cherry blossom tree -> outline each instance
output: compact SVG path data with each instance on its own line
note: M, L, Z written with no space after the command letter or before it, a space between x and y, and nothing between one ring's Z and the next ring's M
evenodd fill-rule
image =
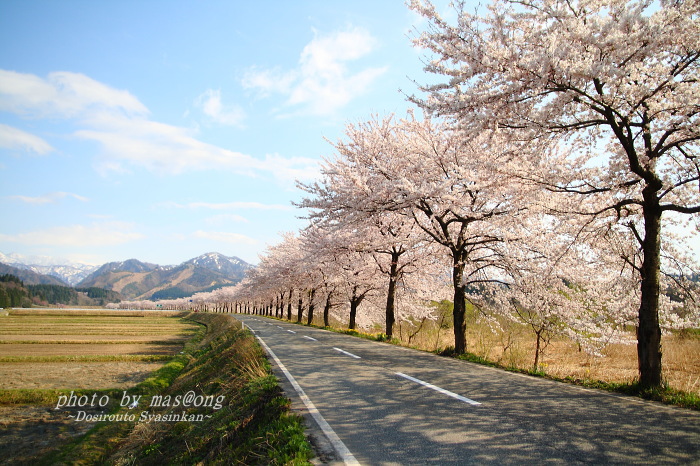
M308 251L316 260L322 264L326 274L334 277L333 281L337 284L335 288L340 296L344 297L349 306L348 329L355 329L357 325L357 315L361 304L368 296L381 288L377 267L369 254L356 242L357 238L353 231L340 229L329 231L318 228L314 228L307 244L314 245L309 247Z
M365 198L354 191L358 186L345 176L349 167L342 163L335 164L328 162L322 167L323 179L319 182L300 186L314 196L302 201L298 206L312 210L310 217L326 231L322 233L328 237L339 236L345 238L346 244L331 246L336 249L345 249L369 255L375 262L379 273L384 274L388 280L385 309L385 333L391 340L396 319L396 292L398 284L406 274L415 273L421 268L419 264L424 253L426 239L412 220L403 215L390 211L373 211L367 212L361 204ZM309 241L315 249L319 243L317 236L312 234ZM316 228L316 233L322 229Z
M397 121L392 117L347 126L347 140L335 144L339 155L324 171L334 181L314 186L313 191L327 203L323 215L372 219L392 212L409 219L434 243L450 252L454 292L455 352L466 352L466 291L469 286L479 285L484 286L498 281L506 272L508 258L502 254L500 244L516 237L518 216L522 209L523 190L509 190L512 185L506 176L495 176L499 160L510 157L507 145L498 135L492 133L466 140L461 134L428 119L420 121L411 116L405 120Z
M498 128L524 139L550 139L568 147L565 163L549 170L542 170L541 160L523 158L523 166L540 166L530 177L548 186L552 193L566 193L586 199L578 209L557 209L565 215L580 215L598 230L626 228L636 245L634 254L620 258L639 276L639 294L637 332L640 385L657 387L662 383L660 310L662 273L670 261L664 261L663 242L671 241L666 222L678 215L690 215L697 226L700 203L698 148L700 134L700 5L697 1L593 0L494 0L483 15L468 13L460 1L455 26L444 20L430 3L413 0L410 7L429 20L427 30L415 38L415 44L431 52L425 69L446 78L443 82L422 87L429 97L412 99L428 111L450 119L462 130L475 133L487 128Z
M242 312L269 315L274 314L278 317L283 317L285 303L288 307L287 319L291 320L292 297L294 292L303 293L297 289L302 286L297 269L301 255L300 244L297 235L290 233L283 233L281 242L267 248L265 252L259 256L259 263L257 267L247 270L245 279L237 286L236 293L237 308Z
M600 356L600 350L609 343L629 343L624 334L625 327L634 321L631 303L634 298L634 284L621 275L619 270L612 261L608 260L610 251L599 246L594 248L574 240L578 227L575 222L562 221L549 215L530 211L527 219L523 221L522 235L518 243L509 245L508 255L519 265L510 271L507 287L488 297L496 313L530 328L535 336L535 344L533 368L538 370L541 357L553 337L566 336L588 352Z

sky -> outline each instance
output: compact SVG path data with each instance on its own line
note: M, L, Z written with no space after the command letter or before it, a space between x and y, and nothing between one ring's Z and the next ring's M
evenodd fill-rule
M423 23L401 0L199 0L61 0L1 0L0 7L0 251L96 265L133 258L161 265L177 264L207 252L218 252L256 264L267 246L280 242L280 233L304 228L303 212L292 205L304 195L294 181L311 182L318 175L320 158L334 155L331 142L342 138L346 124L393 112L403 116L412 106L405 97L419 92L417 84L431 80L423 70L424 53L410 44L411 31ZM436 1L447 14L447 2Z

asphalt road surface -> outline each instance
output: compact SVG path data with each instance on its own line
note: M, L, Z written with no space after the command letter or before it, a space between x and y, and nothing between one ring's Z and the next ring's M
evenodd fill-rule
M700 464L700 413L604 392L508 372L479 365L258 316L237 315L262 341L275 362L277 373L288 395L305 414L325 462L373 465L466 464Z

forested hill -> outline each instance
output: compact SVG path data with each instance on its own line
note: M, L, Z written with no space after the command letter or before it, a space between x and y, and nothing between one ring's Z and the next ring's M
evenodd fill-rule
M101 289L96 287L75 289L67 286L42 284L34 285L26 285L19 277L9 274L0 275L0 308L19 307L29 307L34 305L102 306L108 303L120 302L121 298L119 294L113 291Z

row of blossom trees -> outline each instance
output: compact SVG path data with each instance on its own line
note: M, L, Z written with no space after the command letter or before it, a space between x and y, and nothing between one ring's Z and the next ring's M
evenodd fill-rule
M431 251L440 251L451 260L456 352L465 352L464 300L469 291L476 302L528 321L536 332L562 323L574 337L602 338L624 321L636 326L640 384L654 387L661 383L661 328L686 318L685 325L697 325L697 296L686 279L697 269L686 244L676 238L673 226L685 217L696 224L700 210L700 167L698 160L700 97L700 3L693 1L581 0L494 0L483 15L466 12L463 2L457 5L456 25L444 20L430 3L413 0L409 6L428 20L427 30L415 36L415 45L429 51L425 69L445 79L422 88L427 97L411 97L433 119L377 119L348 127L347 140L336 144L337 156L325 164L323 181L305 188L313 195L300 205L313 210L314 226L336 235L341 231L361 232L373 225L391 241L394 222L403 220L420 232L408 244L430 243ZM685 308L680 312L664 291L674 285ZM366 249L380 250L372 243Z
M507 319L529 326L536 338L534 367L552 335L566 335L594 354L602 345L626 339L625 326L636 324L634 309L639 300L637 271L623 259L634 254L634 240L615 227L594 228L586 216L559 215L567 201L526 176L522 160L530 155L524 151L548 149L538 145L513 144L502 132L490 132L473 139L443 123L410 117L401 121L392 116L346 127L346 139L335 143L336 156L323 164L321 180L303 187L310 195L299 204L310 211L310 225L297 234L285 233L282 242L269 248L242 284L173 301L125 303L121 306L170 309L192 308L204 311L261 313L309 323L319 311L326 326L334 309L336 318L348 317L348 328L355 328L361 304L365 323L384 322L386 335L392 337L396 318L419 320L432 317L430 302L447 297L447 289L452 288L455 351L463 354L467 350L465 313L467 300L486 316ZM674 304L666 295L660 310L661 323L666 329L697 325L697 308L688 294Z
M688 214L696 225L700 209L700 168L698 161L700 98L700 3L696 1L598 0L493 0L485 15L471 14L458 4L456 26L445 21L431 4L413 0L410 7L428 20L429 28L414 39L415 44L433 53L425 69L447 79L422 88L429 97L412 99L429 113L442 115L467 138L474 138L486 130L506 131L510 140L526 145L547 144L553 151L533 151L521 158L523 179L545 187L557 201L550 210L560 215L581 218L581 232L576 242L610 241L611 253L632 273L638 297L636 319L640 384L657 387L661 382L661 338L660 317L663 312L663 274L676 279L688 276L687 260L673 241L669 224ZM613 233L615 239L597 239Z
M428 1L410 0L410 8L427 19L427 30L415 34L414 45L427 50L426 70L438 76L436 83L420 87L425 94L409 98L423 110L425 117L376 117L347 127L345 138L334 144L336 154L323 162L321 180L301 187L309 194L299 205L309 212L310 226L269 248L243 284L235 288L235 310L271 313L301 322L304 310L309 323L321 307L326 325L332 311L344 302L353 329L360 314L370 322L382 321L391 336L397 318L430 316L430 300L442 299L449 288L454 308L454 347L457 354L467 351L465 309L468 301L483 313L521 322L532 328L537 344L535 366L543 343L555 332L566 334L591 350L619 338L626 325L636 328L640 384L657 387L661 382L661 329L699 325L697 286L688 280L698 269L688 241L680 233L699 229L700 175L698 144L700 137L700 2L661 0L493 0L484 14L466 12L463 2L457 2L455 24L445 21Z
M335 250L351 248L369 257L385 251L389 263L377 263L377 270L402 270L408 264L419 266L400 289L402 293L419 287L413 284L421 276L425 297L446 282L452 287L455 353L466 352L466 301L487 315L510 319L529 325L536 336L535 367L544 343L554 333L567 334L590 350L622 337L625 324L635 323L630 311L630 297L635 295L629 269L621 270L608 260L612 252L604 245L617 237L614 230L594 241L576 217L560 218L553 214L553 199L540 185L523 177L526 151L543 150L542 145L513 144L504 132L490 131L468 139L461 130L428 119L418 120L411 116L403 120L389 117L347 127L347 140L336 143L337 156L322 165L322 180L303 187L312 195L299 204L309 210L314 230L343 241ZM384 292L389 303L395 292L391 279ZM391 334L392 314L387 304L386 333ZM667 307L668 323L676 321L672 306Z

